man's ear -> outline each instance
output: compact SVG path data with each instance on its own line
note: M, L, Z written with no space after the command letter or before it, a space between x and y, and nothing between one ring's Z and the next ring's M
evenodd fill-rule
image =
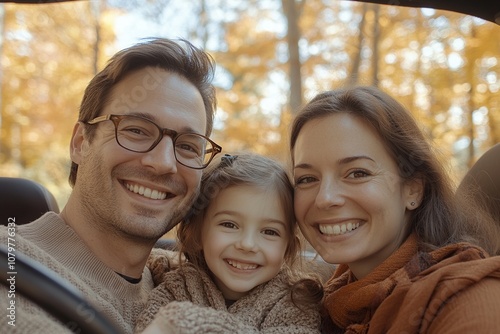
M420 206L423 196L425 185L423 179L420 177L415 177L411 179L406 181L405 182L405 195L406 207L409 211L415 209Z
M86 137L84 124L78 121L74 126L70 144L70 155L71 159L74 163L79 164L84 156L86 151L88 147L88 141Z

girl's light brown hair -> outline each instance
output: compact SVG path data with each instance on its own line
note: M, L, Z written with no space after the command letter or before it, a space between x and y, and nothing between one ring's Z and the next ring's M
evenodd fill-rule
M300 242L297 236L297 227L293 207L293 188L285 169L281 164L270 158L251 153L243 153L235 156L223 156L216 159L203 172L199 194L187 217L179 225L177 235L180 245L180 250L190 262L201 268L207 269L203 254L201 240L201 229L206 211L212 200L216 198L220 191L229 187L244 185L248 185L262 188L262 196L266 196L266 193L278 194L285 217L287 231L288 244L285 254L285 262L288 266L292 266L301 248Z
M282 206L281 208L285 214L288 242L284 257L284 266L283 270L287 271L291 288L291 297L296 306L307 305L318 305L323 296L323 290L319 279L314 275L309 275L303 272L303 266L301 253L302 249L293 208L293 188L289 177L284 167L275 160L261 155L250 153L242 153L235 156L221 156L203 171L199 196L184 221L179 224L177 235L179 244L180 256L185 256L187 260L202 270L210 272L205 260L202 247L201 234L205 213L212 200L216 198L220 191L229 187L248 185L262 188L262 197L271 192L278 194Z

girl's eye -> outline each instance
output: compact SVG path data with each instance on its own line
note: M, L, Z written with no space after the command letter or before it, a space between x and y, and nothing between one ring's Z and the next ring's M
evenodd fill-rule
M361 178L366 177L370 175L367 171L363 170L355 170L351 172L350 172L347 177L350 178Z
M236 227L236 226L233 222L227 221L220 223L221 226L228 228L235 229Z
M280 236L280 233L275 230L271 229L265 229L264 231L263 229L263 234L273 236Z

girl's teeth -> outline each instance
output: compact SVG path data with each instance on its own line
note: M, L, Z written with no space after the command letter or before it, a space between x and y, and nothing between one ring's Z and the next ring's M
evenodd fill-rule
M233 261L231 260L226 261L232 266L238 269L246 270L250 270L258 268L256 264L246 264L238 262Z

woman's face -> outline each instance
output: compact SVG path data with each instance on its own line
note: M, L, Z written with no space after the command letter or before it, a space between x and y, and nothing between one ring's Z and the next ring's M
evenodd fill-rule
M415 187L404 183L398 173L397 162L391 157L374 128L362 119L345 113L339 113L308 121L300 131L293 151L294 161L293 171L295 184L295 211L301 230L307 239L325 261L336 264L343 263L347 264L359 280L381 263L395 251L405 238L405 219L407 208L412 208L410 203L416 199Z

